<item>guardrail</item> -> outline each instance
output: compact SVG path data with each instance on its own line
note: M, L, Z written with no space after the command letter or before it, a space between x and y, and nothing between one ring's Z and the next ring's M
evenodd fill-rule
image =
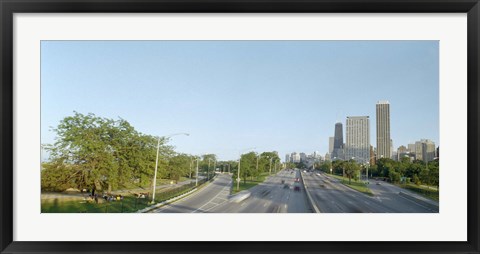
M137 211L136 213L144 213L149 212L158 208L176 201L183 198L204 187L205 184L213 182L213 181L216 177L216 175L207 181L206 178L205 178L200 181L199 180L199 185L187 192L177 196L173 196L173 197L167 200L162 201L158 203Z
M307 198L309 202L310 206L311 206L315 213L321 213L320 209L318 208L313 200L313 199L308 189L308 187L305 183L303 178L303 174L301 170L300 171L300 178L305 189L306 195L307 193Z

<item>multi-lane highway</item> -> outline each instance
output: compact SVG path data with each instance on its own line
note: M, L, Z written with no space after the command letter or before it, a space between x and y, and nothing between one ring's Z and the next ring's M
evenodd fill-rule
M238 203L233 201L229 195L232 184L232 177L227 174L219 174L214 181L195 193L183 199L155 210L151 212L158 213L205 213L209 212L220 213L307 213L312 212L307 202L306 195L302 186L300 191L294 191L293 187L295 179L300 177L299 170L285 170L269 177L262 183L250 189L250 197Z
M352 189L344 185L338 180L324 173L312 172L301 173L299 169L295 170L283 170L269 177L262 183L246 191L248 198L241 200L237 200L230 195L231 189L234 185L230 174L218 174L213 181L192 194L180 200L151 211L155 213L310 213L314 211L310 205L306 192L310 194L311 201L321 213L425 213L438 212L438 202L428 200L417 195L404 190L399 187L383 182L377 185L375 181L371 181L370 188L375 195L369 196ZM416 198L413 198L399 194L401 191ZM295 183L296 179L303 177L304 187L302 181ZM294 186L300 186L300 191L294 190Z
M373 181L370 186L375 195L372 197L359 192L344 185L337 179L331 177L324 173L303 173L304 181L315 203L322 213L328 213L430 213L439 211L430 208L399 195L399 191L394 192L394 188L388 187L390 191L386 191L387 188L382 185L378 185ZM391 184L383 183L386 186Z
M210 212L229 213L310 213L312 211L308 204L307 198L305 194L303 185L298 192L293 189L295 179L300 177L300 172L297 170L283 170L278 173L268 178L262 183L250 189L251 196L245 200L237 203L233 202L227 202L211 210Z
M184 213L207 212L219 205L225 202L228 202L228 198L229 198L232 180L231 176L226 174L219 174L212 182L207 184L207 185L196 192L178 201L162 207L150 212L157 213Z

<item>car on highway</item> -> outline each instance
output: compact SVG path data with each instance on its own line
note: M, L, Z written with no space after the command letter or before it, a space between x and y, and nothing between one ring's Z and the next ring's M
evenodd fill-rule
M300 190L300 186L299 182L295 182L294 185L294 186L293 190L296 191L300 191L301 189Z
M239 203L243 201L251 196L251 192L247 190L244 190L230 197L230 202Z
M289 189L290 188L289 184L284 184L284 188L283 186L284 189Z

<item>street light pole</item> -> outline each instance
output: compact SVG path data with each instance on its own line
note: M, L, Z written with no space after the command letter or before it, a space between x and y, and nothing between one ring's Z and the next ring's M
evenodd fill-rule
M207 182L209 179L209 175L210 161L212 159L208 158L208 162L207 173Z
M239 190L240 178L241 159L242 155L243 152L249 150L256 149L256 147L251 148L245 149L239 152L240 154L239 162L238 166L237 175L237 191Z
M158 163L159 152L160 140L160 136L158 139L157 146L156 161L154 174L153 183L152 201L153 204L155 198L156 184L157 171Z
M198 178L199 164L199 160L200 159L196 158L196 186L198 186Z
M270 158L270 162L269 175L271 175L272 163L272 158Z
M158 162L159 154L160 140L162 137L158 137L157 146L156 162L155 167L153 182L152 201L150 202L154 203L155 198L156 186L156 180L157 174ZM169 135L163 137L167 139L174 136L180 135L184 135L189 136L189 134L187 133L177 133Z
M237 191L239 191L240 177L240 173L241 157L243 155L240 155L238 167L237 174Z

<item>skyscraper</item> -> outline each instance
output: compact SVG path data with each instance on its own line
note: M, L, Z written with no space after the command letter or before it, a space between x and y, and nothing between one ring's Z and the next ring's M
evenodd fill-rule
M415 156L417 160L422 160L428 162L434 160L435 156L435 143L432 141L427 139L423 139L421 140L416 142L415 145L416 150L415 151Z
M297 152L293 152L292 154L291 152L290 161L296 163L300 162L300 156Z
M306 154L302 152L301 154L300 152L300 162L305 162L307 157L307 155Z
M347 118L346 123L346 138L345 155L345 159L353 159L358 162L363 163L369 162L370 156L370 147L369 124L369 116L352 116Z
M328 153L332 154L334 147L334 137L329 137L329 149Z
M376 105L376 132L377 154L377 159L384 158L391 158L391 149L390 126L390 105L388 101L379 101Z
M339 122L335 124L334 144L333 150L331 156L332 160L339 160L337 159L343 160L344 158L344 152L343 147L344 149L343 142L343 128L342 123Z

